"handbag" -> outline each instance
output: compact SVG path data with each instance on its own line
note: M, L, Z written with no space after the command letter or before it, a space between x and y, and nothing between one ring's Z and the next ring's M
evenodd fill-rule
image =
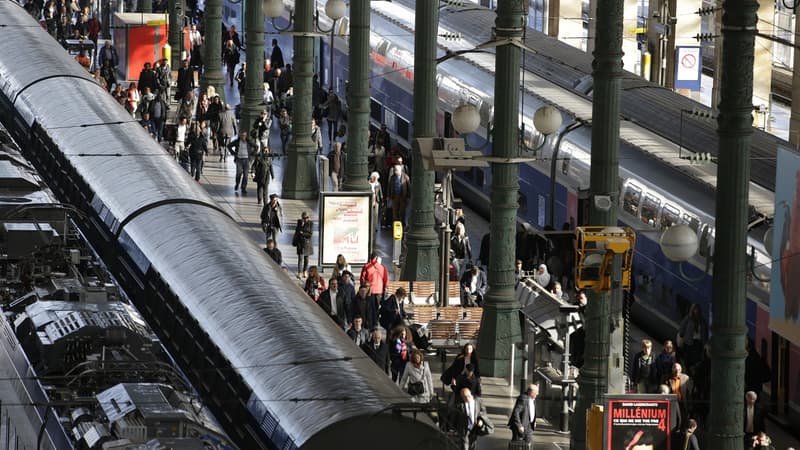
M300 237L299 230L297 230L294 234L293 236L291 245L294 247L298 247L300 244Z
M416 381L418 382L409 382L407 386L407 391L409 395L413 396L422 395L424 392L424 386L422 382L420 381Z
M494 430L494 425L490 420L480 413L476 419L481 421L481 425L476 427L475 426L475 431L478 436L484 436L488 435L493 434Z

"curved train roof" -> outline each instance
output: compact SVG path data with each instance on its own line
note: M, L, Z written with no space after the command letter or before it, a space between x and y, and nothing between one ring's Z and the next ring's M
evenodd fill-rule
M359 419L368 430L348 438L362 449L370 446L363 440L380 438L374 434L388 430L388 421L399 433L383 446L390 448L414 448L416 442L439 435L431 420L394 416L389 410L393 403L408 402L408 395L388 379L268 256L154 140L41 29L40 25L15 3L0 0L0 41L4 42L0 58L0 92L13 100L29 124L38 123L63 154L51 155L60 168L76 170L91 189L93 207L145 272L157 271L225 357L230 365L214 364L234 369L252 391L250 411L268 411L276 423L260 424L266 429L280 426L298 448L327 448L321 437L334 435L341 440ZM369 432L370 424L382 425Z

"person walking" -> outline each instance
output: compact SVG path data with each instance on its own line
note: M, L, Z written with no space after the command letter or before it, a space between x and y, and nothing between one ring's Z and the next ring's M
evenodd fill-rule
M257 153L257 144L254 137L250 136L247 131L242 130L239 134L239 138L229 144L229 152L233 155L236 165L235 186L234 191L238 190L241 182L241 193L247 195L247 180L250 168L250 161Z
M428 362L424 360L424 356L422 352L415 348L411 353L400 381L400 388L411 396L411 401L415 403L428 403L433 394L434 390L430 368Z
M537 384L531 384L525 393L521 394L516 400L508 425L512 432L512 440L522 440L532 444L533 436L536 426L537 411L536 402L536 398L539 392L539 388Z
M282 223L283 219L282 208L278 198L278 195L273 193L269 197L269 202L264 203L260 216L262 227L265 233L267 242L271 240L277 241L278 235L282 230Z
M362 267L362 270L360 276L360 283L363 284L369 283L370 287L370 292L377 300L379 302L383 300L385 291L389 282L387 269L380 262L377 252L373 251L370 255L370 261Z
M469 388L464 387L460 392L461 400L456 407L455 416L453 421L457 434L460 439L460 446L462 450L475 450L478 437L492 433L494 428L493 424L489 421L486 409L481 399L473 395Z
M313 244L311 239L313 231L313 224L309 217L308 213L304 211L301 215L301 218L297 221L296 230L291 244L296 248L298 257L297 278L306 278L308 267L309 256L313 254Z
M267 193L266 195L270 180L273 176L272 159L269 147L262 147L254 160L253 164L254 180L257 186L257 204L267 203Z
M231 110L230 105L226 103L223 110L220 114L220 124L217 136L220 153L219 161L221 162L227 159L227 153L225 150L228 146L231 138L237 135L237 122L235 116Z
M329 175L331 182L333 192L339 191L340 182L343 178L344 170L343 157L341 149L342 145L340 142L335 142L332 150L328 153L329 167Z

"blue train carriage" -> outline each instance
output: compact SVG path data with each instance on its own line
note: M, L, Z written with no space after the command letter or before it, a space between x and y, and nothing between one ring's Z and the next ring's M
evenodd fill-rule
M714 123L687 125L686 142L676 142L626 120L621 123L619 223L634 228L638 234L634 267L637 303L633 315L655 337L674 339L679 324L692 302L700 305L706 318L711 317L711 283L713 267L706 267L714 247L714 214L715 165L693 165L678 157L696 129L703 131L697 143L716 138ZM768 328L771 260L762 240L774 214L774 193L772 187L750 182L751 226L747 244L751 259L748 282L747 321L748 335L761 355L772 366L772 383L764 388L778 406L775 411L800 422L800 388L791 382L800 371L800 348ZM553 138L538 154L540 161L520 165L519 218L539 229L551 223L558 229L563 223L580 224L587 213L591 134L591 128L577 124L562 140L555 160ZM410 149L413 81L413 3L403 0L389 4L373 4L371 47L372 70L371 89L371 125L385 123L399 144ZM558 73L544 80L525 70L522 118L523 144L530 150L542 143L528 118L545 100L560 107L564 116L564 130L591 110L590 102L580 105L580 98L591 99L591 55L582 54L562 43L537 34L526 43L542 42L535 63L561 67L557 55L568 55L579 62L567 69L574 78L561 80ZM452 60L440 65L437 80L439 90L438 133L442 136L455 136L449 120L456 106L469 103L480 109L481 130L467 138L469 145L490 152L490 143L483 138L491 121L493 106L493 65L486 55L468 55L469 61ZM700 246L697 256L681 265L668 261L659 246L660 232L675 224L686 224L697 233ZM487 217L491 170L474 169L459 174L455 181L472 208ZM664 98L652 101L651 112L666 107L658 102L678 100L678 94L656 91ZM452 49L471 48L473 44L452 44L440 39L440 47ZM769 180L761 166L754 169L754 179ZM760 145L771 140L755 130ZM556 173L556 185L550 186L551 170ZM484 19L489 28L493 15L486 13ZM550 205L550 189L554 189L554 209ZM345 76L346 69L337 67L337 72ZM676 152L671 158L659 153ZM478 14L472 11L470 21Z

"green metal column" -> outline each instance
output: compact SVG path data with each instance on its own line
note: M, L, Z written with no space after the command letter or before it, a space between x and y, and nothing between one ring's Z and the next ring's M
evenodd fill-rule
M597 0L596 39L593 64L594 92L592 118L592 145L590 183L591 198L589 224L599 226L617 226L619 122L622 68L623 0ZM571 448L579 450L586 448L586 412L593 403L602 404L603 396L607 391L610 342L609 318L612 313L612 295L590 293L585 313L586 342L584 358L585 362L578 379L579 395L571 429ZM608 211L597 208L594 201L597 196L610 196L612 200Z
M370 101L369 64L370 0L352 0L350 4L350 30L349 85L347 97L348 110L347 127L347 154L346 179L341 188L345 191L368 191L368 146Z
M173 70L177 70L181 65L181 51L183 15L184 7L183 0L169 0L168 9L169 7L169 20L168 41L171 48L171 58L170 65Z
M221 25L222 21L222 0L207 0L205 10L205 29L204 56L205 70L200 79L201 92L205 92L209 85L213 85L224 102L224 77L222 71L221 51L222 47L221 41L222 37Z
M401 279L412 281L432 281L438 279L438 238L434 229L435 223L433 197L434 172L424 170L418 145L413 145L411 176L411 208L410 231L407 235L407 250ZM437 64L436 57L438 26L438 0L418 0L416 3L414 81L414 119L414 138L430 138L436 136L436 108L438 101L438 91L436 81Z
M246 81L244 97L241 101L243 105L241 116L242 129L249 130L264 108L261 104L263 100L263 92L264 42L265 38L264 31L264 17L261 2L251 0L246 2L246 22L245 26L246 52Z
M492 163L491 209L490 236L492 247L489 264L488 277L489 289L485 298L482 323L479 333L477 350L481 361L481 374L497 377L507 376L510 368L511 346L522 340L518 315L518 305L514 297L514 272L516 217L518 206L518 168L516 164ZM502 45L497 48L496 57L495 101L495 118L493 156L504 158L517 157L519 152L519 97L521 54L520 47L513 45ZM521 39L526 24L522 0L499 0L497 7L496 30L497 39Z
M711 377L718 382L712 383L708 449L737 450L743 446L743 410L745 345L746 341L747 245L750 166L750 149L752 130L752 102L754 51L758 4L753 0L726 0L723 6L722 29L724 40L718 127L719 143L717 169L716 221L717 225L714 254L714 276L712 284L712 304Z
M314 37L307 35L302 37L301 33L312 33L314 29L314 0L298 0L296 3L294 31L294 57L293 62L294 76L293 80L294 92L294 102L292 118L293 134L288 150L288 159L286 169L283 178L283 197L290 199L313 199L318 197L318 184L316 174L316 148L311 139L312 91L312 84L314 57L313 51Z

